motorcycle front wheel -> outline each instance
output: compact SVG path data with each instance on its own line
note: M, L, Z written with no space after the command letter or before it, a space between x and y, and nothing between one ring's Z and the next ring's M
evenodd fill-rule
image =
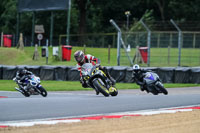
M47 92L42 86L37 88L40 90L40 94L44 97L48 96L47 95Z
M109 91L110 95L113 96L117 96L118 95L118 91L117 88L111 87L110 86Z
M168 92L160 83L158 84L157 85L157 86L163 94L167 95L168 93Z
M109 92L106 88L105 90L103 85L101 85L101 83L96 79L94 80L93 81L93 85L95 88L99 90L99 92L100 92L106 97L110 96L109 95Z

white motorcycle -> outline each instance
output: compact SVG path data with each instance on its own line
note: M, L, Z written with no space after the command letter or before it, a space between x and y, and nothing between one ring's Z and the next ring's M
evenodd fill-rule
M35 76L35 75L32 74L32 75L26 77L24 81L25 82L22 82L16 79L17 78L12 79L18 84L19 88L15 87L15 89L21 93L26 97L29 97L31 95L39 95L39 94L43 96L44 97L48 96L47 95L47 91L42 86L40 83L41 83L40 78Z

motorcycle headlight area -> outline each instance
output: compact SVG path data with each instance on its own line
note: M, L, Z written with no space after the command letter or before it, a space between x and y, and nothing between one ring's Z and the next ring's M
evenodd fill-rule
M39 80L41 79L37 77L36 80L39 84L41 81Z
M37 83L32 81L29 83L33 86L36 86L37 84Z

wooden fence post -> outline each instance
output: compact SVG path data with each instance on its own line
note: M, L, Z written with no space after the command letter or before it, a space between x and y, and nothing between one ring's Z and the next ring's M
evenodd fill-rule
M108 45L108 64L110 64L110 47L112 46Z
M170 63L170 48L172 47L168 46L168 66Z
M84 51L83 51L85 55L86 49L86 45L84 43Z
M194 32L193 37L193 48L195 48L196 40L196 34Z
M158 33L157 42L157 48L161 47L160 46L160 33Z
M3 35L3 31L1 34L1 47L3 47L3 38L4 40Z

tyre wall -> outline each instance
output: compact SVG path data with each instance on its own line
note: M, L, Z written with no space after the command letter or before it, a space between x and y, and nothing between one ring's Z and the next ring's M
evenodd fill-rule
M76 67L72 66L26 66L24 65L16 66L0 65L0 79L3 80L12 80L15 76L17 71L24 68L32 72L37 76L38 76L43 80L47 80L68 81L79 81L80 77L79 72ZM141 69L151 70L154 72L156 72L159 76L163 83L192 83L199 84L200 82L200 67L163 67L159 68L155 67L147 67ZM130 67L114 66L112 67L108 66L106 67L111 76L118 82L127 83L131 83L135 81L132 78L132 68Z

